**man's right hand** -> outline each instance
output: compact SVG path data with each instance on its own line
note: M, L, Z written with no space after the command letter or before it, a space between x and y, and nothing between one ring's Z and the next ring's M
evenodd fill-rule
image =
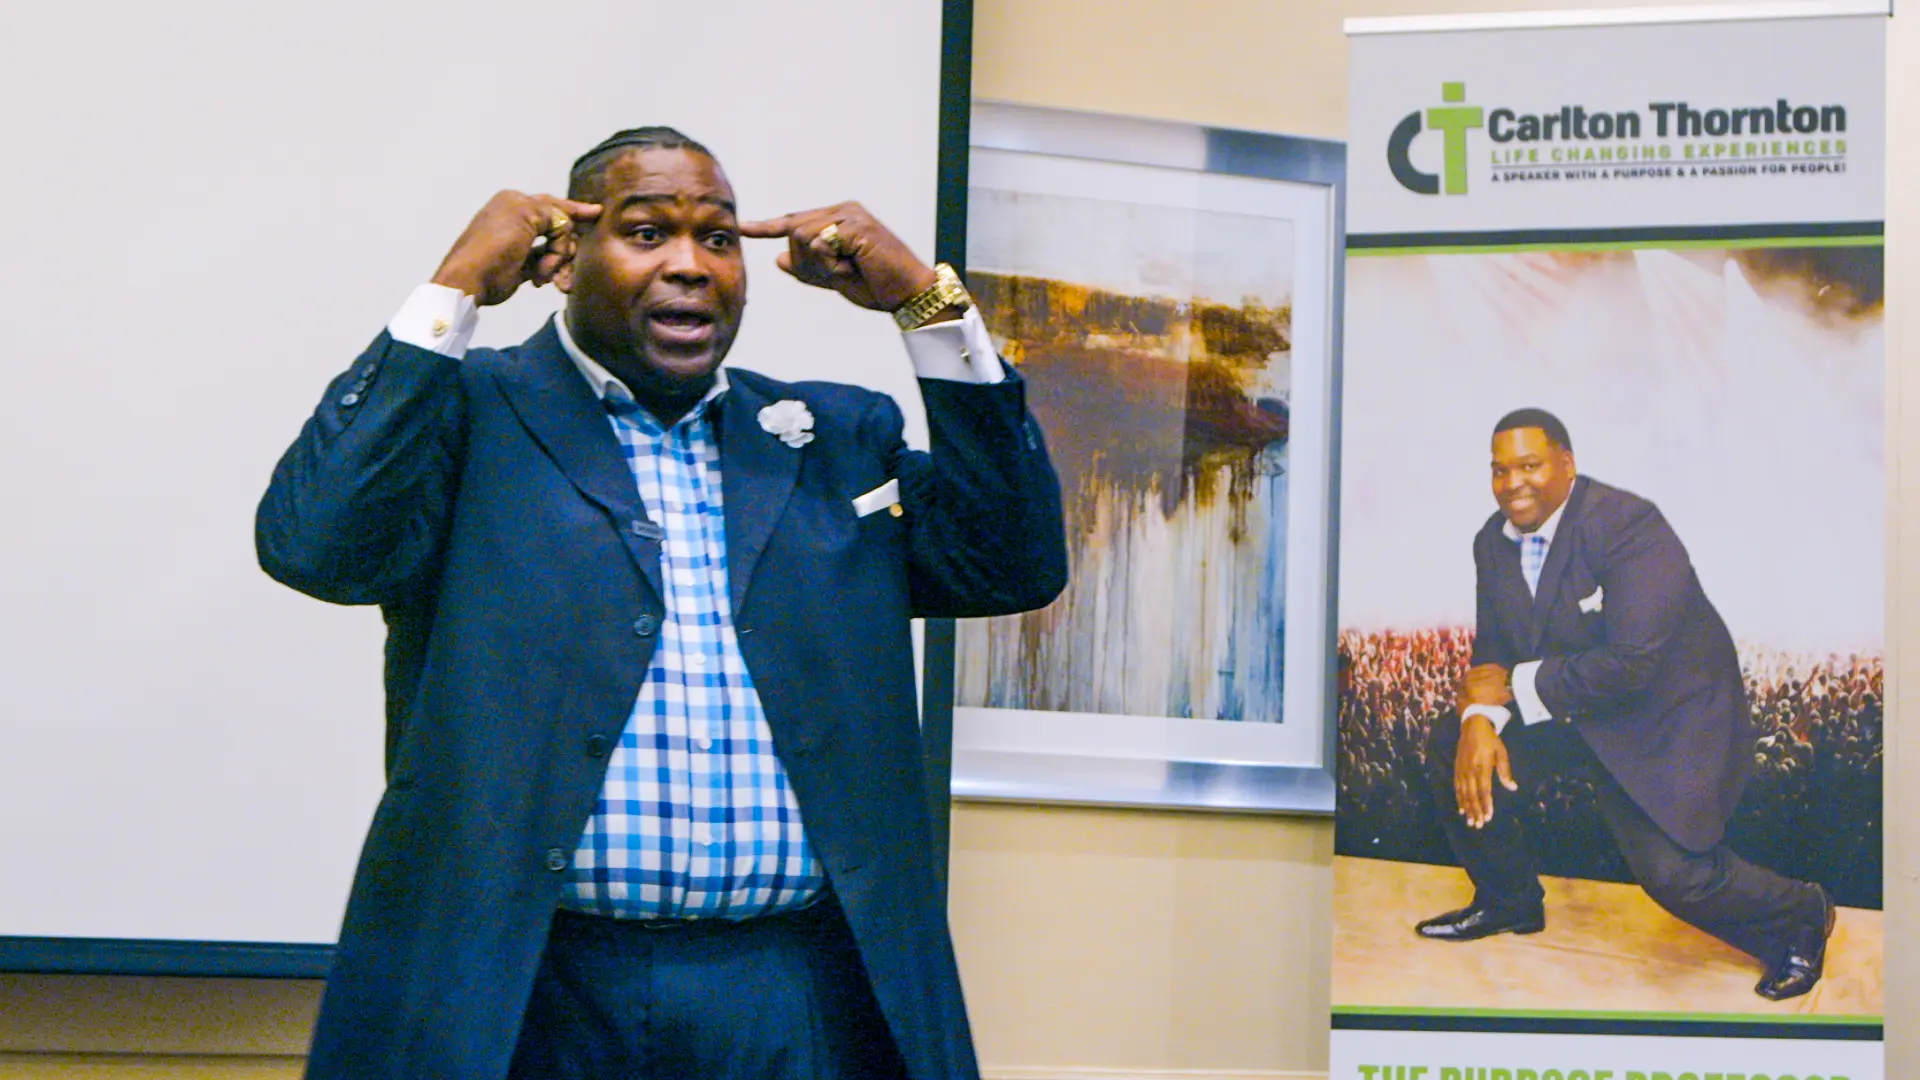
M524 283L530 281L537 287L548 283L573 257L577 247L575 224L597 220L602 208L598 205L577 202L558 197L503 191L495 195L472 220L434 274L433 283L455 288L472 295L479 306L502 304ZM544 247L536 244L542 236L548 239Z
M1510 792L1518 790L1512 776L1508 753L1491 720L1484 716L1476 715L1462 721L1455 762L1455 787L1458 810L1471 828L1482 828L1494 815L1492 780L1497 776L1501 785Z

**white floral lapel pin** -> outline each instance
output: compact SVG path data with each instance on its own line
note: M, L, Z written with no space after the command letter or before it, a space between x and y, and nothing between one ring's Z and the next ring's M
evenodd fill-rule
M1595 592L1577 602L1581 613L1590 614L1602 611L1604 604L1604 591L1602 587L1596 586Z
M757 416L763 429L776 436L789 447L799 448L813 440L813 416L802 401L788 399L778 402L762 409Z

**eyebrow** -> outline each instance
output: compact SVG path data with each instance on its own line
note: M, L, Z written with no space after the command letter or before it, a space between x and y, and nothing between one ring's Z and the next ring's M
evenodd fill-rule
M622 199L618 207L618 211L624 211L636 205L647 205L669 203L679 200L680 196L669 194L633 194ZM717 206L730 214L737 214L735 204L730 200L717 196L701 196L694 200L698 203Z

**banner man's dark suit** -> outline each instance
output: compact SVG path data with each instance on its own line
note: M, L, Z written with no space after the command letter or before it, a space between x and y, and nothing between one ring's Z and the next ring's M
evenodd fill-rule
M1688 850L1706 851L1718 843L1745 787L1756 737L1745 697L1741 668L1731 635L1702 590L1684 546L1656 507L1638 496L1583 477L1576 480L1533 595L1522 577L1517 544L1503 533L1505 518L1496 512L1475 537L1477 628L1472 662L1513 667L1524 660L1541 660L1536 690L1555 718L1574 720L1574 730L1632 799L1666 834Z
M381 605L387 621L388 789L378 808L355 882L309 1065L314 1078L491 1078L505 1074L567 866L658 642L661 549L600 403L565 355L551 324L518 348L451 359L382 336L334 384L278 468L258 515L258 554L272 576L322 600ZM1066 580L1058 486L1017 376L994 386L923 380L933 453L907 450L898 407L885 395L829 383L789 384L735 369L718 418L732 607L741 647L817 850L906 1066L917 1080L977 1075L932 857L908 619L1010 613L1049 603ZM812 443L792 449L759 425L759 410L783 399L803 401L815 418ZM851 500L897 477L904 513L856 516Z
M1474 538L1478 616L1472 663L1513 667L1538 660L1534 689L1553 719L1525 726L1517 708L1502 733L1519 783L1536 781L1548 758L1590 762L1598 785L1599 808L1637 882L1666 909L1771 965L1779 963L1796 928L1821 925L1824 899L1819 891L1748 862L1721 843L1746 784L1755 740L1738 657L1730 632L1704 593L1681 541L1652 502L1582 476L1574 481L1532 595L1522 574L1519 546L1505 531L1507 517L1496 512ZM1476 903L1496 911L1541 910L1537 866L1514 819L1514 795L1496 790L1500 809L1478 830L1455 813L1455 759L1462 721L1451 715L1435 725L1429 749L1430 778L1448 837L1476 885Z

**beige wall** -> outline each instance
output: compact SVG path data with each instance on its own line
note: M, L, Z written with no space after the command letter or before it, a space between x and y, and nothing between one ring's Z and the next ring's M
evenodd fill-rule
M992 1073L1033 1078L1182 1072L1271 1077L1325 1070L1331 828L1325 822L1272 818L979 805L959 805L954 816L953 919L984 1062ZM1334 138L1345 134L1346 51L1339 27L1343 17L1568 5L1444 0L1153 0L978 0L975 89L982 98L1142 115ZM229 1079L295 1076L318 994L306 982L0 977L0 1077L203 1077ZM1920 1076L1914 993L1920 954L1908 944L1920 918L1915 830L1904 825L1903 784L1920 778L1897 728L1890 728L1888 809L1889 1077ZM1901 428L1907 401L1920 408L1920 382L1904 375L1913 337L1895 317L1889 354L1893 528L1890 604L1894 707L1903 712L1910 662L1898 627L1920 611L1913 530L1898 529L1906 507L1920 511L1920 428ZM1902 176L1920 143L1920 111L1914 108L1920 32L1910 19L1892 23L1893 176ZM1920 248L1907 241L1920 204L1895 183L1889 204L1891 310L1913 307Z

